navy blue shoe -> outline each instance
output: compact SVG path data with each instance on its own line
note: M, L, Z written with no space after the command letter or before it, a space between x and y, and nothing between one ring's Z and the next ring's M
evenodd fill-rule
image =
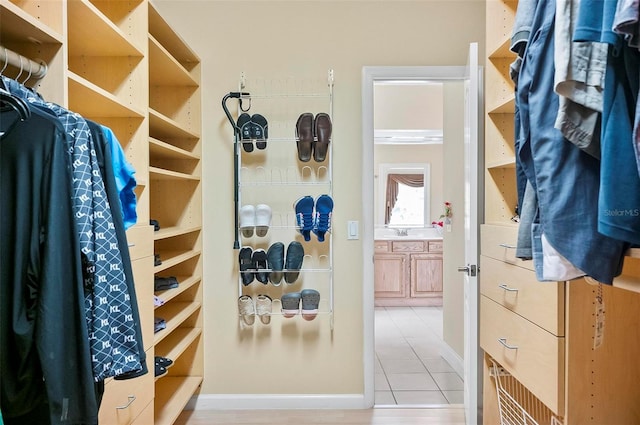
M255 268L253 263L252 258L253 251L251 247L243 247L239 252L239 269L241 276L243 285L247 286L252 283L255 277L253 269Z
M283 277L284 259L285 255L284 250L284 244L281 242L276 242L268 248L267 255L267 260L268 266L271 271L268 277L270 282L275 286L279 286Z
M315 210L313 224L313 231L317 236L319 242L323 242L325 239L325 234L331 229L331 221L334 204L332 198L328 195L321 195L315 202Z
M296 241L292 241L289 245L287 249L285 264L285 272L284 274L285 280L288 284L292 284L296 281L299 276L299 272L302 267L303 262L304 258L304 249L301 243Z
M305 196L295 201L294 206L296 217L296 225L298 229L303 236L305 241L310 241L311 237L310 235L314 226L313 215L314 201L311 196Z

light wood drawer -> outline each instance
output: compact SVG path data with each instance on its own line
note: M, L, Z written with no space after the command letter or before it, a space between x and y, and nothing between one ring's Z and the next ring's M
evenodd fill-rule
M144 257L153 255L153 227L148 225L136 225L127 230L126 234L129 247L130 256L132 261Z
M375 240L374 243L374 253L379 253L390 252L389 242L387 241L379 240Z
M481 254L507 263L514 264L534 271L533 260L522 260L515 257L518 228L514 226L486 225L486 224L481 226Z
M431 253L442 253L443 251L443 242L441 241L428 241L428 251Z
M138 416L132 423L132 425L149 425L154 423L154 403L150 402L144 410Z
M480 290L482 294L524 317L557 336L564 336L564 325L565 287L563 282L538 282L533 271L519 267L484 256L481 257Z
M425 252L425 245L424 241L392 241L392 252Z
M149 349L153 344L154 338L154 305L153 298L154 290L153 257L147 257L132 261L132 266L134 279L136 290L136 295L142 330L143 343L145 351Z
M154 390L153 350L146 354L151 357L151 363L148 364L149 372L141 377L129 380L109 380L105 386L105 391L99 414L99 423L102 425L128 425L132 423L148 405L153 400Z
M564 416L564 349L565 341L564 337L557 337L485 296L481 296L480 329L480 343L482 348L555 413Z

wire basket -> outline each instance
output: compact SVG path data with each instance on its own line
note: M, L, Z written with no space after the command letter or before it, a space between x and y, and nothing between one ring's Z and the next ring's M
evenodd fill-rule
M490 375L495 381L497 394L500 419L500 425L540 425L544 424L557 425L563 425L563 421L552 413L553 412L530 392L527 388L518 381L508 372L491 358Z

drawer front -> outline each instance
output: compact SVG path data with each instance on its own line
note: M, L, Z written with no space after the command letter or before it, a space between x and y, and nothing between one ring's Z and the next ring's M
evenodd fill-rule
M425 245L424 241L392 241L392 252L425 252Z
M536 325L488 298L481 295L480 309L480 343L482 348L555 413L564 416L564 338L555 336Z
M126 234L129 247L129 251L132 262L133 261L140 258L153 255L153 227L146 225L136 225L127 230Z
M443 251L443 242L441 241L428 241L428 251L431 253L442 253Z
M374 253L379 253L390 252L389 241L375 240L374 243Z
M538 282L533 271L487 257L481 256L480 290L482 294L531 321L557 336L564 336L564 325L565 287L563 282Z
M532 260L522 260L515 257L518 228L515 226L486 225L481 225L481 254L507 263L514 264L527 269L534 270Z
M101 405L99 415L99 423L107 425L128 425L132 423L148 405L153 400L154 388L154 382L153 361L148 365L149 371L147 374L137 378L129 380L110 380L105 386L105 392ZM153 359L153 351L147 352L147 357Z
M154 338L154 309L153 288L154 282L153 275L153 257L147 257L132 261L132 267L136 291L136 295L142 330L143 343L145 351L149 349L153 344Z
M154 423L154 403L150 402L144 410L138 416L132 423L132 425L149 425Z

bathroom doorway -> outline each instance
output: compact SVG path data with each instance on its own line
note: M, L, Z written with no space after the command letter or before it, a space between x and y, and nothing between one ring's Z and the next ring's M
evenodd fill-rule
M453 215L447 224L436 230L442 231L440 247L446 247L441 254L442 302L424 303L412 301L410 296L398 304L380 302L375 290L375 272L371 274L371 294L367 294L371 302L372 314L372 360L374 383L364 386L373 391L375 407L400 406L417 406L428 407L464 403L463 366L464 344L464 301L463 278L456 270L464 258L464 166L464 129L465 87L459 69L453 70L442 67L419 68L408 67L407 77L377 78L371 88L370 98L363 92L363 112L368 108L377 109L377 101L385 99L386 93L395 89L401 92L400 101L389 108L399 121L416 119L412 112L420 111L441 124L389 125L374 132L374 122L368 130L372 136L364 150L371 151L371 167L363 176L365 188L370 182L375 189L370 203L374 213L372 231L370 252L375 259L379 248L392 250L397 240L422 241L422 248L427 249L432 239L437 246L430 223L438 220L444 213L444 205L447 201L453 208ZM421 222L407 223L403 226L390 226L382 217L389 209L393 210L385 196L382 164L405 163L412 166L421 165L428 170L423 191L426 213ZM435 91L440 90L439 110L424 111L414 98L420 91ZM385 275L403 267L401 259L394 263L392 251L384 260L389 260ZM384 238L386 247L378 247L378 242ZM405 293L396 298L401 298L411 291L410 287ZM365 258L369 242L365 241ZM381 86L383 95L376 94ZM410 266L407 280L411 280ZM364 234L368 231L365 220ZM439 73L433 74L435 68Z
M374 108L374 217L375 377L375 406L432 406L464 403L461 357L444 338L444 238L448 239L448 247L458 234L459 223L444 225L445 203L452 204L445 196L445 188L450 193L450 186L463 179L463 169L450 171L445 179L444 144L462 143L462 135L448 131L445 139L445 91L448 104L457 101L463 105L462 82L447 82L436 80L383 80L374 82L373 92ZM455 303L450 299L456 295L448 291L448 320L462 322L456 319ZM446 117L450 126L458 117Z

